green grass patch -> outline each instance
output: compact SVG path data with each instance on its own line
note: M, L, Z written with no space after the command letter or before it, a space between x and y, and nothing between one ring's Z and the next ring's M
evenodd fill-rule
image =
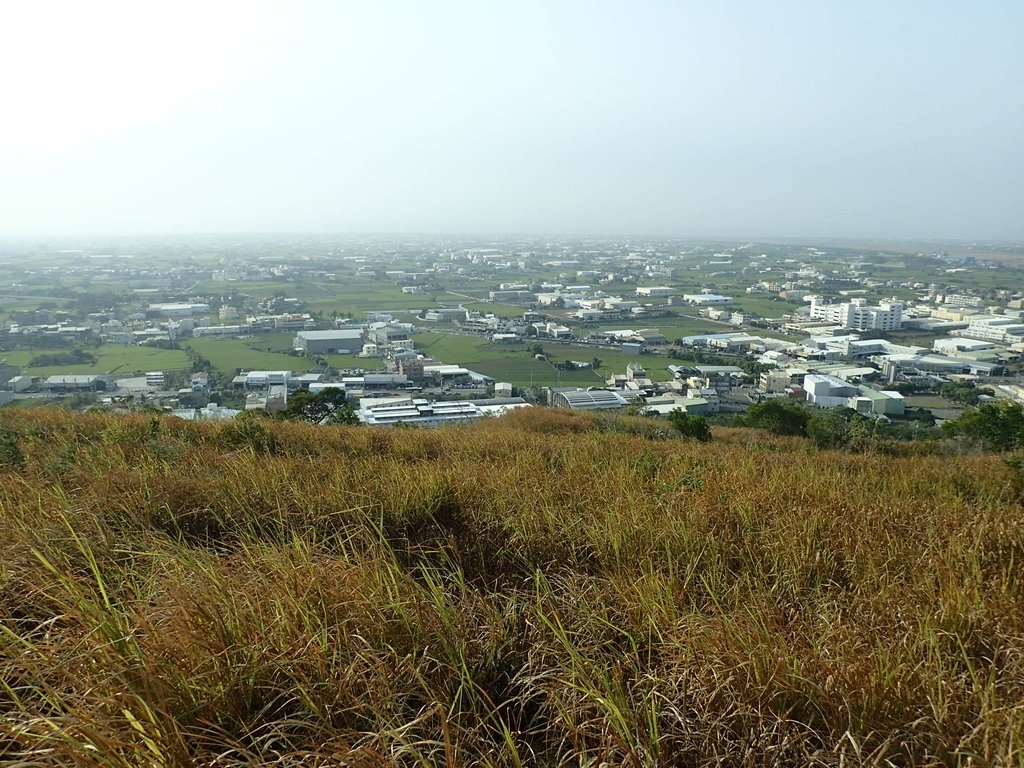
M303 373L313 366L305 357L288 354L286 350L291 347L282 344L281 333L265 336L256 336L240 339L193 338L181 344L209 361L213 368L223 374L230 374L237 370L290 370Z

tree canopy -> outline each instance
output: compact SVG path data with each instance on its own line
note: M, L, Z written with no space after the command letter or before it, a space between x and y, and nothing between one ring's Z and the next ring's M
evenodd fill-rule
M985 450L1006 451L1024 448L1024 409L1020 404L1005 402L983 404L976 409L967 411L958 418L943 424L943 431L947 436L956 437L976 445Z
M279 414L281 418L316 424L359 424L358 418L352 405L347 401L345 391L340 388L329 388L317 393L299 392L289 397L287 407Z

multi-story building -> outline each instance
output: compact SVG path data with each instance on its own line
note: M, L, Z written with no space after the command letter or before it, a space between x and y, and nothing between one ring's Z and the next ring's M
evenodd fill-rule
M979 308L983 306L984 302L981 297L962 294L946 294L943 299L942 303L949 306Z
M881 302L877 305L869 305L866 299L858 298L839 304L821 304L819 296L811 296L810 316L812 320L821 320L827 323L833 323L846 328L863 331L870 330L890 331L901 329L903 314L903 303L898 301Z

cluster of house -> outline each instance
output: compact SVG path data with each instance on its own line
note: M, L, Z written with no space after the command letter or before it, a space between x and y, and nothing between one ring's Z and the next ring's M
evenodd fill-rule
M310 314L301 312L259 313L241 316L237 307L223 306L218 309L219 321L239 319L234 323L224 322L214 323L209 303L176 302L149 304L145 311L136 311L119 314L112 311L90 312L82 318L76 318L68 312L44 310L32 313L32 322L25 322L24 312L21 320L6 323L2 330L4 335L15 338L39 335L75 339L94 337L106 343L129 345L163 340L170 341L192 337L231 337L258 333L291 331L316 328L317 322Z
M640 363L628 363L624 374L613 374L605 383L605 387L551 387L543 389L549 406L577 410L607 410L620 409L632 405L640 412L652 415L665 415L674 410L681 410L689 414L705 415L722 411L724 400L726 409L738 410L751 402L744 395L733 399L729 396L743 375L743 370L736 366L699 365L691 367L669 366L672 377L670 381L654 382Z
M498 291L489 291L488 299L493 302L526 303L540 307L570 310L568 317L581 322L603 322L629 318L645 317L653 306L650 302L644 303L640 299L662 299L664 305L687 305L701 307L731 304L732 297L716 294L707 289L695 294L681 294L679 290L666 286L640 286L635 289L635 298L628 298L593 289L590 285L565 285L558 283L541 283L539 292L531 290L525 285L503 284Z
M505 383L494 384L494 397L464 400L429 400L417 394L409 378L403 374L379 374L367 373L357 376L345 376L336 381L325 381L322 374L295 374L290 371L252 371L236 376L232 383L246 392L245 410L265 410L272 413L287 409L289 398L302 391L315 394L332 389L342 390L347 398L356 404L356 414L361 422L368 425L386 426L401 423L408 425L432 427L499 415L509 410L530 405L524 398L513 396L512 385ZM174 410L174 415L193 420L215 420L232 418L242 411L219 407L215 404L199 408Z

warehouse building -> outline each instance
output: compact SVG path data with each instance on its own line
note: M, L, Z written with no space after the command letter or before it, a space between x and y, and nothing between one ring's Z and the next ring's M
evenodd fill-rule
M301 331L296 334L293 345L294 349L308 354L358 354L362 351L366 338L363 330L359 328L346 328L342 329L317 331Z
M558 388L550 390L550 404L554 407L568 408L574 410L611 410L623 408L630 401L618 393L603 389L589 390L577 388Z

